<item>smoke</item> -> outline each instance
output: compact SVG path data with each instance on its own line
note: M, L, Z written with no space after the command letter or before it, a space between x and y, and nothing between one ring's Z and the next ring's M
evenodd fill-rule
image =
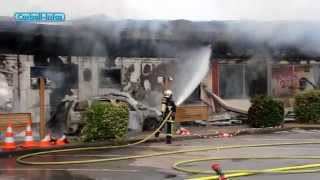
M44 77L50 78L49 79L52 84L50 85L53 87L50 87L54 89L58 88L62 88L64 86L65 82L65 74L62 72L60 72L56 70L54 71L49 68L43 73Z
M92 0L88 1L84 0L70 0L66 1L62 0L24 0L22 3L21 0L2 0L0 15L11 16L17 11L61 11L66 13L68 19L73 19L100 14L115 18L126 19L163 19L167 20L178 19L185 19L201 21L212 20L265 20L269 21L278 20L297 20L318 21L320 14L318 10L319 2L312 0L270 0L266 1L262 0L227 0L223 1L219 0L201 0L201 3L197 0L151 0L139 0L138 4L136 0Z
M1 72L0 74L0 92L1 102L5 102L6 101L9 96L10 98L11 92L10 94L10 89L8 85L7 81L5 77Z
M8 103L12 102L13 98L13 94L11 89L8 84L6 77L1 73L0 74L0 103L1 101L0 107L2 111L13 107L6 107L9 105Z
M12 16L17 11L58 11L65 12L68 20L75 20L71 23L78 26L71 30L76 39L85 39L74 43L64 42L69 51L80 52L90 55L103 54L107 56L122 55L126 53L132 56L139 56L140 49L150 56L154 56L153 50L161 57L166 51L170 54L178 53L176 49L161 43L156 43L158 39L177 41L181 40L188 40L190 44L195 41L204 39L213 43L220 40L228 42L234 55L254 56L258 54L263 54L267 57L287 58L287 54L304 54L314 56L320 56L320 26L317 22L320 12L317 8L320 3L310 0L284 0L280 1L276 0L263 1L251 0L229 0L225 1L215 0L202 0L201 2L194 0L185 1L179 0L142 0L138 2L131 0L97 0L87 1L71 0L67 1L47 0L41 1L27 0L22 3L18 0L3 1L0 15ZM198 67L204 67L205 62L189 60L203 58L193 58L185 57L181 63L181 69L177 71L183 75L177 75L175 92L180 103L193 91L196 83L192 83L193 73L205 73L191 68ZM245 21L228 21L217 25L216 22L204 22L174 21L162 21L155 23L140 21L115 21L115 19L164 19L215 20L247 20ZM151 41L146 47L140 44L130 44L126 39L147 39ZM130 45L134 46L134 50L129 54L126 50ZM188 54L192 57L197 53L193 51ZM215 34L207 36L204 29L209 29L207 34ZM65 32L61 31L57 36L62 36ZM109 40L117 43L105 44ZM186 83L192 84L185 87ZM120 52L121 48L126 49ZM89 27L82 24L91 25Z
M201 47L203 48L196 49L183 53L179 58L180 60L177 65L177 69L174 75L174 79L172 87L174 94L176 98L177 105L182 104L185 99L189 97L191 93L195 90L207 73L209 69L211 51L211 47Z
M89 24L93 26L90 30L80 27L71 30L77 39L86 39L74 44L67 42L65 43L68 51L83 52L88 55L97 54L104 54L109 55L109 49L113 49L114 45L107 46L104 42L105 38L123 44L120 40L123 34L142 38L155 39L157 33L160 38L173 34L166 39L175 38L172 36L182 36L176 33L177 29L170 22L164 21L160 23L150 23L126 21L117 21L117 25L105 23L119 19L160 19L164 20L183 19L200 21L221 20L242 20L238 23L228 22L224 24L224 31L227 32L223 37L216 37L233 41L244 37L247 41L265 43L266 46L277 49L278 46L289 45L299 46L298 49L306 54L320 53L320 40L320 26L317 22L320 16L320 11L316 8L320 3L310 0L283 0L279 1L275 0L264 1L250 0L229 0L225 1L215 0L202 0L201 3L195 0L181 1L183 0L156 0L152 1L146 0L140 0L138 4L133 0L122 0L118 1L108 0L94 0L90 1L72 0L67 1L57 0L45 0L41 1L33 0L27 0L22 3L18 0L8 0L1 3L2 7L0 13L0 15L11 16L18 11L58 11L65 12L68 20L73 20L71 24ZM185 27L183 32L188 36L192 36L200 37L194 33L202 34L203 27L196 24L192 24ZM159 43L154 45L158 52L163 52L169 49ZM195 28L197 31L191 31L190 28ZM270 21L281 21L276 23ZM108 36L101 37L101 34ZM212 34L216 30L211 30ZM290 20L291 24L286 23ZM134 55L139 53L132 52ZM257 24L255 21L261 21ZM59 36L61 34L53 34Z

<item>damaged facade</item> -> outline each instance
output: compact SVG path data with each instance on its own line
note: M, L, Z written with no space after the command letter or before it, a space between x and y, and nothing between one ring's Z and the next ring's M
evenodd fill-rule
M165 75L167 69L164 64L171 63L175 60L171 58L160 59L158 58L116 58L114 66L109 66L107 57L73 57L62 56L50 57L25 55L5 54L1 54L3 65L1 73L1 89L0 94L3 99L1 107L3 112L31 112L33 121L38 124L39 120L39 96L38 77L46 77L46 83L45 100L46 106L47 122L57 109L62 100L75 100L78 102L84 101L96 96L107 94L112 90L117 90L129 93L132 97L141 102L156 109L160 104L163 89L162 84L161 77ZM80 117L71 117L75 119Z
M5 96L1 94L1 98L7 97L8 101L12 103L11 107L1 112L32 112L34 122L39 122L39 96L38 77L46 77L47 86L46 84L45 98L47 117L50 117L50 112L53 112L58 103L69 96L76 96L80 99L83 99L96 93L99 93L99 90L104 91L98 87L96 68L104 64L106 58L92 57L88 58L84 57L63 57L59 56L55 57L41 57L29 55L1 54L3 61L7 64L5 68L3 68L4 72L1 72L1 76L7 77L0 82L2 83L1 92L4 91L12 92L12 96ZM83 72L85 72L89 68L92 78L88 79L84 79Z
M320 87L320 62L313 60L303 60L294 62L290 61L274 61L270 59L264 59L262 58L258 60L251 60L245 61L237 59L219 59L213 60L212 66L209 74L205 82L210 91L221 97L227 102L235 106L235 107L244 106L247 110L250 105L250 97L257 95L269 95L284 100L286 107L293 107L293 102L292 100L295 94L300 91L304 91L310 89L315 89Z
M1 54L1 70L0 74L1 82L1 105L2 111L17 112L32 112L34 122L39 122L39 94L37 84L37 77L42 76L46 77L48 81L46 91L46 102L47 118L52 113L60 102L71 97L75 98L80 101L109 92L109 89L117 89L130 94L136 99L152 107L158 108L163 89L161 77L170 75L174 77L174 71L176 64L175 58L128 58L122 57L116 58L114 65L110 67L106 62L109 60L104 57L69 57L65 56L49 57L42 57L26 55ZM298 91L319 87L320 83L320 64L316 61L303 61L294 64L287 61L281 61L278 63L272 63L268 60L255 62L245 61L240 61L236 59L213 60L207 76L203 79L201 84L206 86L208 90L220 96L227 101L235 104L239 103L249 105L249 98L258 94L266 94L281 98L290 98ZM201 99L208 102L200 85L189 98L185 103L200 103ZM45 61L38 58L45 58Z
M148 21L116 21L94 24L76 23L72 25L58 26L52 26L6 22L0 22L3 27L0 32L0 93L1 102L0 107L2 112L32 112L33 122L39 122L39 93L37 85L37 77L42 76L47 77L46 102L47 119L63 99L76 99L80 101L85 100L93 96L105 94L111 89L117 89L128 93L137 100L156 109L160 104L163 88L163 77L168 76L175 76L177 70L182 71L175 58L180 50L189 50L199 46L203 47L211 44L212 53L209 73L184 103L208 104L212 106L211 110L215 112L214 104L206 95L204 87L210 92L214 93L235 106L247 109L250 105L249 98L258 94L266 94L277 97L288 99L287 106L292 105L290 98L297 91L314 88L319 88L320 79L319 60L320 55L314 48L318 42L312 37L319 32L320 27L316 26L314 31L306 34L302 37L293 33L294 41L286 41L287 28L297 26L279 22L274 24L263 23L221 22L192 22L179 20L166 22ZM310 44L302 49L301 44ZM302 23L296 27L305 27ZM256 29L264 29L263 33ZM241 25L243 31L238 31ZM153 26L160 27L153 30Z

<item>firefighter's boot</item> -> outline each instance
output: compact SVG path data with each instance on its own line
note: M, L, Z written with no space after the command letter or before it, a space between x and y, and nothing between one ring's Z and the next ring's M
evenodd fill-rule
M166 144L172 144L172 136L167 136L166 139Z
M158 130L155 134L155 137L158 138L160 134L160 132Z

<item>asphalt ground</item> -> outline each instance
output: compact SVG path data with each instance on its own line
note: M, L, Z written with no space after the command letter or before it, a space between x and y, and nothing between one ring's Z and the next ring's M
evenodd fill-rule
M67 180L71 179L80 180L147 180L158 180L162 179L177 180L206 175L193 175L175 171L170 166L177 161L209 157L248 157L271 156L320 156L320 145L310 145L296 146L291 146L252 148L196 152L130 160L126 160L114 162L72 165L50 165L34 166L17 164L14 158L0 158L0 180ZM291 131L284 131L271 134L257 135L249 135L237 136L229 138L217 138L199 139L176 141L171 145L167 145L162 142L154 143L148 143L135 147L123 149L61 153L53 155L43 155L38 157L30 158L30 160L43 161L76 160L107 158L108 157L117 157L125 155L136 155L187 149L211 146L241 145L248 144L281 143L315 141L320 141L320 131L316 130L293 130ZM318 162L314 160L275 159L273 160L232 160L215 162L220 164L224 170L231 169L262 169L305 164ZM276 179L283 180L298 180L302 179L315 180L320 180L320 173L312 173L308 174L276 175L268 174L237 178L233 179L240 180L251 180L255 179L264 180ZM193 168L201 170L210 170L210 166L214 162L200 162L196 163L188 164L187 168Z

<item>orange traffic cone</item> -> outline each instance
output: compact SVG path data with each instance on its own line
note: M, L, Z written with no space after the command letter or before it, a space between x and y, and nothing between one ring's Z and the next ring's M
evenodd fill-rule
M52 146L52 142L53 140L50 134L48 134L40 141L39 145L40 147L44 147L44 148Z
M57 145L64 145L69 143L69 142L64 134L61 138L57 139L56 144Z
M16 144L14 139L14 135L11 122L9 122L8 125L5 135L5 138L4 143L2 147L2 150L5 151L11 151L16 149Z
M26 149L36 147L38 146L38 143L34 142L33 136L32 133L31 125L32 123L30 119L27 124L26 130L25 133L25 140L23 144L21 144L21 147Z

